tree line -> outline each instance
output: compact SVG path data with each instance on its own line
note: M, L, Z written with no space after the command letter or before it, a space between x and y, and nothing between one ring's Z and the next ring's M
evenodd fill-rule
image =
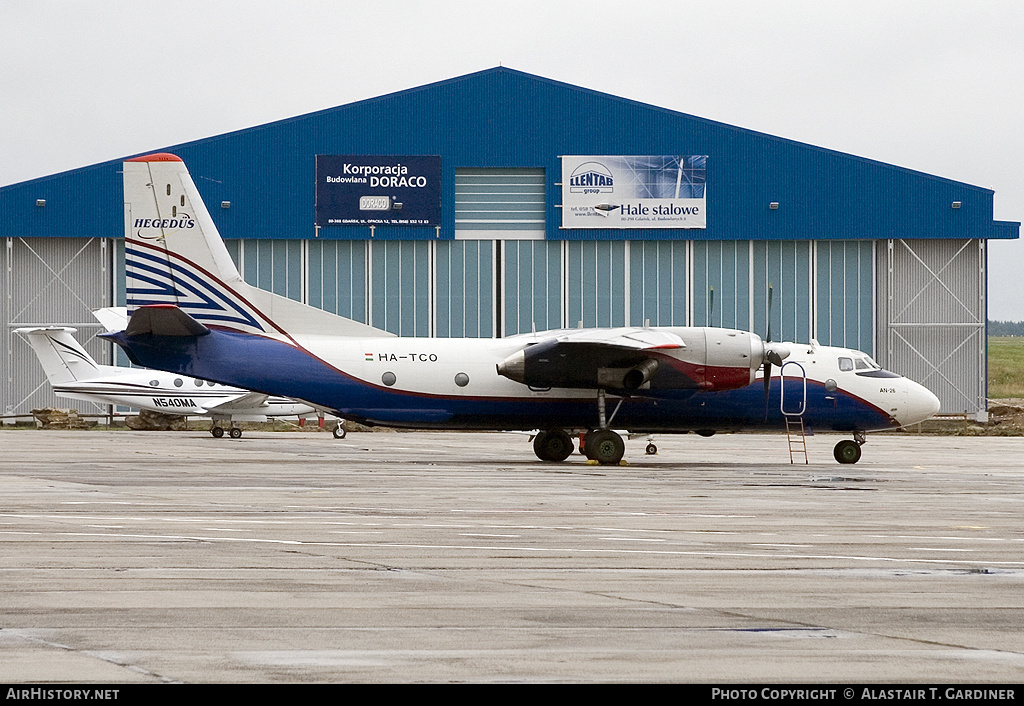
M995 321L989 320L987 323L987 336L1024 336L1024 321L1015 322L1005 321Z

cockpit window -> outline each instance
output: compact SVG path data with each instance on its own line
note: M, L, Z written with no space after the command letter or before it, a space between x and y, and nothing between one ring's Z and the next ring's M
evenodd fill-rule
M866 370L870 368L865 359L861 358L857 358L855 362L856 368L858 370Z
M850 371L854 370L854 364L852 359L847 357L839 357L838 361L839 363L839 371Z

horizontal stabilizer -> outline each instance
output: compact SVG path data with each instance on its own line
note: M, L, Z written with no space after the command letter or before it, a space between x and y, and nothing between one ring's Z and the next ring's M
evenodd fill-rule
M195 337L209 334L210 330L174 305L152 305L138 308L131 316L125 332L128 336L148 335L182 337Z
M92 312L94 316L108 332L123 331L127 326L128 320L127 307L104 307L106 308L94 309Z

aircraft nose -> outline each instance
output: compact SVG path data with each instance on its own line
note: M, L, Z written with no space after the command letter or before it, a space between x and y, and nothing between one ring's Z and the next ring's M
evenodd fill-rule
M937 396L923 386L907 379L907 387L906 404L901 407L898 419L901 426L911 425L925 420L935 415L939 411L941 404Z

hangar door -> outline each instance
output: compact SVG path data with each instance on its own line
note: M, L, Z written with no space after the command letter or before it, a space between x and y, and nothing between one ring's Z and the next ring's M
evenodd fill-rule
M111 364L111 345L95 337L102 329L91 313L92 309L113 305L113 248L109 239L54 238L4 238L2 289L0 304L0 317L6 326L0 345L4 363L4 375L0 387L0 414L28 416L33 408L49 407L70 408L92 414L106 414L107 407L55 397L34 353L26 341L13 331L20 327L58 325L76 328L75 337L99 363Z
M977 414L986 411L986 349L985 326L986 260L984 239L888 240L887 249L879 248L879 285L886 293L878 298L882 328L878 333L885 346L879 346L883 365L923 384L940 398L942 414L964 413Z

